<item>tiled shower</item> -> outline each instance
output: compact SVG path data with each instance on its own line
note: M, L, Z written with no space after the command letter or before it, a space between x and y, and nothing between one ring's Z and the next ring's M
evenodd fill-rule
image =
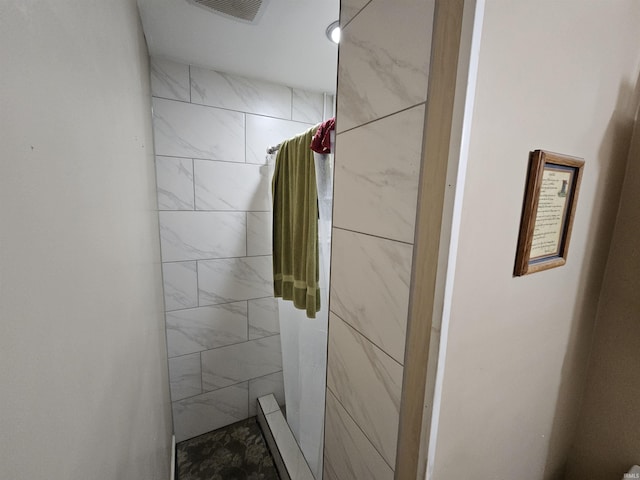
M324 479L331 480L352 478L393 480L396 470L405 365L405 352L412 277L414 244L430 61L429 56L434 9L434 1L412 1L398 2L342 2L341 18L342 30L339 68L331 280L324 462Z
M171 393L176 439L181 441L254 415L256 397L273 392L280 403L284 403L282 364L277 307L272 288L270 189L272 168L266 162L266 148L301 132L322 120L325 104L330 107L334 99L325 95L153 58L151 67L157 180Z

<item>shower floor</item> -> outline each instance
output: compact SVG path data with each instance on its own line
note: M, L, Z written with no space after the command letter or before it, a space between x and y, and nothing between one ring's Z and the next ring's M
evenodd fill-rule
M177 480L280 480L262 433L255 416L242 421L182 442L177 444Z

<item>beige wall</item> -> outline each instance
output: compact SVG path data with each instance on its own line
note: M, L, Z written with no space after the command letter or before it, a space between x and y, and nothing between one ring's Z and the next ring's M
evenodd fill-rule
M478 77L453 296L433 478L439 480L464 477L538 479L560 477L576 424L577 412L583 388L593 325L628 151L630 128L637 101L636 84L640 62L639 24L640 4L635 1L563 1L515 2L511 0L487 0L480 51ZM529 152L538 148L583 157L586 162L567 265L517 279L512 276Z
M11 480L60 479L169 479L171 425L162 296L151 126L148 58L134 1L33 1L11 0L0 3L0 146L0 384L3 388L0 412L0 476Z
M640 408L640 350L638 343L640 336L640 254L638 238L640 234L640 216L638 208L640 201L640 123L636 123L617 219L601 295L585 394L573 447L568 462L567 479L600 478L620 478L633 464L640 464Z
M416 0L389 1L377 0L370 1L342 1L341 22L344 28L340 46L337 101L337 128L331 278L324 478L332 480L367 479L393 479L395 469L415 225L429 64L433 2Z

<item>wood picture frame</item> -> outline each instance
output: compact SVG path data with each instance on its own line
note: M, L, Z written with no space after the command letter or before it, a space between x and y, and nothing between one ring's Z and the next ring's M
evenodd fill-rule
M575 212L584 165L583 159L541 150L530 151L530 162L519 235L514 272L514 276L520 276L564 265L566 262Z

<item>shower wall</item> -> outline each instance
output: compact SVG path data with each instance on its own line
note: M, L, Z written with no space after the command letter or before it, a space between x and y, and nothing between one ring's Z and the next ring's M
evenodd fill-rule
M423 137L434 5L432 1L406 0L395 2L342 1L340 21L343 28L339 54L334 199L324 463L324 480L344 480L354 478L389 480L394 478L404 366L405 345L413 255L413 248Z
M171 392L176 440L181 441L254 415L256 397L273 392L280 403L284 402L281 352L277 304L272 297L271 218L269 198L271 171L266 164L266 148L303 131L322 120L325 99L324 95L160 59L152 59L153 113L167 332Z

